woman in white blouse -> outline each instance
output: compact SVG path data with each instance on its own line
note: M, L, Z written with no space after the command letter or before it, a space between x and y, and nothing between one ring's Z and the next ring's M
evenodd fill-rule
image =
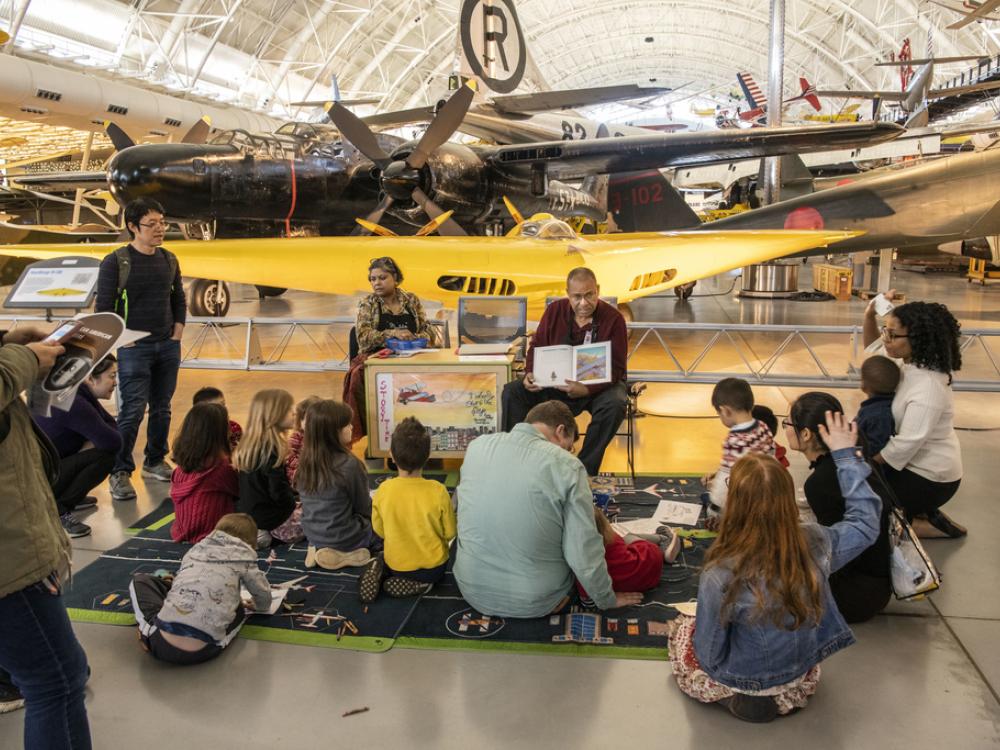
M867 347L880 338L886 355L902 361L901 379L891 405L896 432L875 459L884 465L887 480L921 536L946 536L955 538L967 535L967 530L939 510L958 490L963 472L960 445L954 429L952 374L961 368L961 355L959 347L960 324L943 304L912 301L895 308L886 316L882 328L878 328L874 306L869 304L864 317L864 342ZM892 301L895 292L889 291L885 296Z

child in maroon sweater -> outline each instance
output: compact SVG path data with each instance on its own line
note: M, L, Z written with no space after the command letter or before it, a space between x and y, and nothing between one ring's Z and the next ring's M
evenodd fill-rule
M196 405L200 403L215 403L227 408L224 394L220 389L211 386L207 386L198 390L194 395L192 401L192 405ZM242 437L242 427L235 421L230 419L228 422L228 436L230 453L234 451L239 442Z
M175 442L173 456L176 466L172 476L170 493L175 509L175 519L171 528L171 535L174 541L196 543L211 533L220 519L234 510L239 494L238 476L229 459L230 427L226 408L218 403L202 402L194 406L185 417L178 437Z
M605 558L614 591L646 591L656 587L660 581L663 565L674 561L680 551L681 539L667 527L660 527L656 535L645 535L627 534L624 538L618 535L601 509L595 507L595 522L603 538L605 547ZM583 597L588 597L578 582L577 587Z

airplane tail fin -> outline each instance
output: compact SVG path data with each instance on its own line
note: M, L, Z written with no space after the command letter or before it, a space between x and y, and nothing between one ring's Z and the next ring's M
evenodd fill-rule
M821 104L816 93L817 90L815 86L811 85L806 78L800 76L799 80L801 89L800 97L810 104L817 112L821 111Z
M749 104L751 109L762 108L766 102L765 98L761 90L751 75L745 72L741 72L737 74L737 79L745 97Z
M800 157L795 154L787 154L780 157L781 169L780 200L787 200L810 194L815 191L813 176ZM764 182L765 160L762 158L757 186L762 186Z
M608 207L618 228L624 232L677 230L694 228L701 225L701 220L680 194L657 169L639 172L612 174L608 184Z

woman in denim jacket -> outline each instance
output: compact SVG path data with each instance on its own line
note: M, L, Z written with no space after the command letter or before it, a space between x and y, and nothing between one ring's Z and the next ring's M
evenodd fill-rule
M747 721L768 721L803 707L819 685L819 662L855 641L833 599L827 578L876 541L882 502L865 481L871 470L856 448L856 425L848 423L842 414L826 413L826 426L819 425L820 436L830 449L846 507L843 520L829 527L799 523L792 478L773 458L759 454L744 455L732 468L726 512L722 516L719 536L708 554L700 580L696 618L679 617L670 640L670 655L677 683L686 694L704 703L721 702L736 716Z

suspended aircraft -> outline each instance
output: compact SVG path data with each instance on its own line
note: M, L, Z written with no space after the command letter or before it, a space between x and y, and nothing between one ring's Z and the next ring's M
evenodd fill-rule
M936 64L940 64L965 61L983 61L989 58L979 55L975 56L936 57L900 59L875 63L876 66L889 67L905 67L913 65L920 66L902 91L833 89L816 90L816 94L821 97L872 99L876 102L898 102L901 109L910 115L905 124L907 128L927 126L929 119L927 108L928 101L978 92L994 91L1000 89L1000 80L986 81L971 84L941 88L933 88L934 69Z
M961 18L948 26L948 30L960 29L974 22L987 20L992 21L1000 20L997 16L990 15L995 11L1000 10L1000 0L986 0L982 2L978 0L963 0L962 7L956 7L937 0L929 0L934 4L963 15Z
M750 73L741 71L737 76L737 80L751 109L738 113L741 120L762 125L766 124L767 106L767 98ZM822 109L814 87L803 77L799 77L801 93L794 97L782 100L782 108L797 101L806 101L818 112Z

